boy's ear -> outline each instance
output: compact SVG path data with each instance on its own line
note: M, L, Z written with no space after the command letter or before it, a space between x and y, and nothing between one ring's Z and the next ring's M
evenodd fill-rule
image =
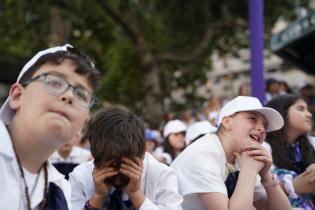
M232 130L232 122L230 117L228 116L223 118L221 123L225 129L229 130L228 131Z
M23 88L20 83L16 83L12 85L9 92L10 99L9 102L10 108L16 110L20 107L20 103L21 97L23 93Z

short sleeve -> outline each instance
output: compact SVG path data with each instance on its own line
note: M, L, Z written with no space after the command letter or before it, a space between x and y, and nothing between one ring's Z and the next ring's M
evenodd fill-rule
M195 193L214 192L218 192L227 195L227 191L226 189L222 172L224 165L223 161L220 154L213 153L209 153L206 151L202 152L187 153L177 160L175 162L172 166L174 167L177 173L179 185L179 190L181 195L184 196Z

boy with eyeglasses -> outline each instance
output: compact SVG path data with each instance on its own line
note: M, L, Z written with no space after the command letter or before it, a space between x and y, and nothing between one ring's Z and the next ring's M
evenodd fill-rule
M69 183L64 178L46 159L61 145L71 140L74 135L79 132L89 115L89 111L95 100L94 92L99 88L100 75L89 58L70 45L65 45L60 47L49 48L38 53L24 66L18 77L17 82L11 86L9 96L0 111L0 161L1 175L0 184L1 188L0 209L15 209L19 210L44 209L54 209L63 210L70 209L70 196L71 188Z

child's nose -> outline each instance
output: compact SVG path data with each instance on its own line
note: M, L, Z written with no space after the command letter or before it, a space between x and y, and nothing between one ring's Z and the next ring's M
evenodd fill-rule
M265 129L265 125L263 121L259 120L257 123L256 128L257 126L257 130L264 132L265 132L266 128Z
M65 102L69 104L73 104L74 97L73 90L74 89L70 88L68 90L63 93L60 97L61 97L61 101Z
M307 111L306 115L308 118L312 118L312 113L311 112L307 110L306 113Z

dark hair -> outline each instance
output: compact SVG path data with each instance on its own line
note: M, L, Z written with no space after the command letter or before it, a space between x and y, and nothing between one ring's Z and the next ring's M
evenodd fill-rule
M146 147L143 122L134 114L125 108L118 106L114 106L106 109L102 109L95 113L93 117L88 121L86 130L84 134L84 138L88 138L90 142L91 152L94 158L94 163L96 167L99 167L106 162L113 158L118 165L119 168L121 157L141 157L144 155Z
M93 91L95 91L99 88L101 80L101 77L99 72L95 67L92 60L86 55L82 53L79 49L70 47L67 47L67 51L58 51L54 53L49 53L42 56L34 63L22 77L19 82L19 83L23 84L24 83L31 78L38 69L43 65L47 63L55 64L59 65L66 59L67 59L71 60L76 67L75 72L79 74L79 75L83 75L88 79L89 83L93 89Z
M170 140L169 139L170 135L168 135L165 140L163 147L164 149L163 151L169 154L170 154L170 155L173 161L175 159L177 154L176 155L174 147L170 144ZM183 151L185 149L186 145L184 142L184 147L180 150ZM179 133L183 133L184 137L185 136L185 132L181 132Z
M289 94L283 94L285 95L280 95L274 98L268 102L265 106L272 108L278 111L282 116L284 120L284 127L279 130L267 133L266 140L271 146L272 150L272 154L274 163L277 167L286 169L293 170L293 169L290 163L284 159L284 155L283 154L286 148L286 129L288 126L288 111L291 106L299 100L304 100L300 96ZM302 153L302 161L303 165L307 167L310 164L315 162L315 151L309 141L307 135L303 135L299 137L298 141L300 145Z

